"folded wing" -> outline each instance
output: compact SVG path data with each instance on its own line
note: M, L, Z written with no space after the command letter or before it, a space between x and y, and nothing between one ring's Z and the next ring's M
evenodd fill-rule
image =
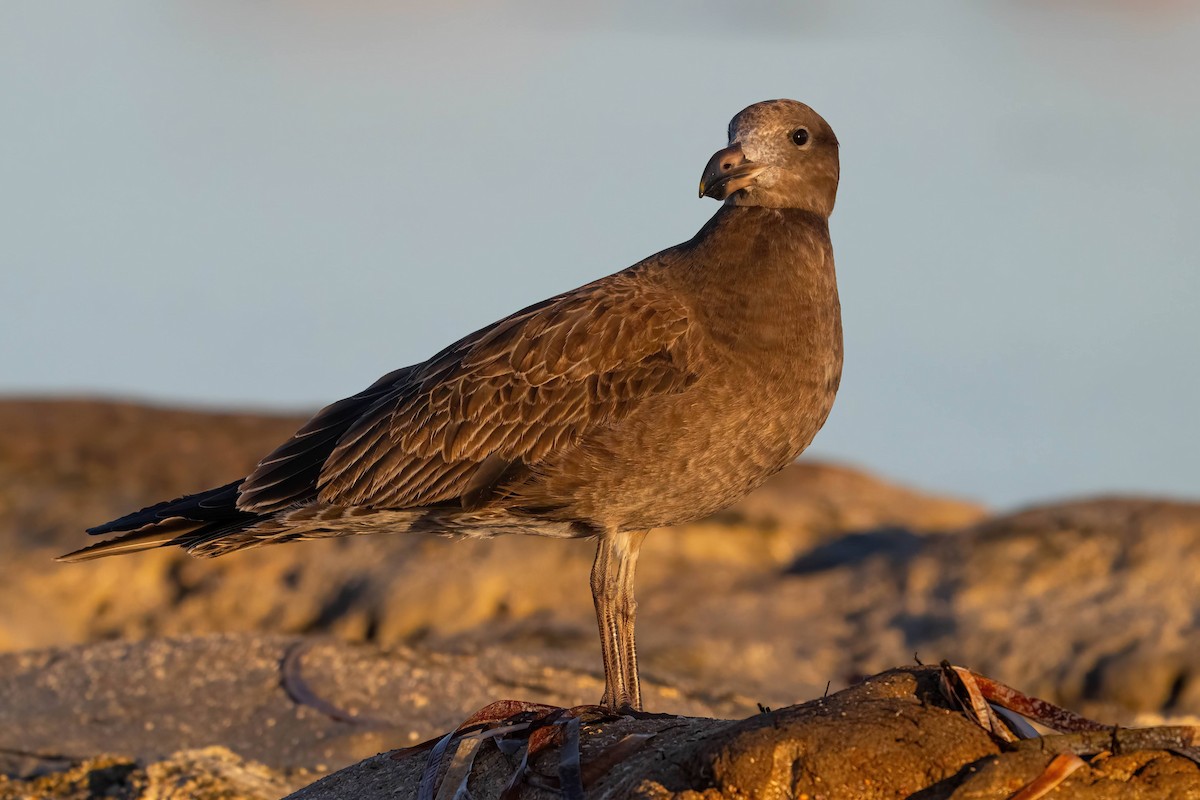
M266 514L313 498L330 505L405 508L458 500L467 506L485 503L516 467L534 466L562 449L573 447L593 428L610 424L654 397L680 391L694 381L699 341L686 308L674 295L646 281L633 268L521 311L460 341L425 363L393 373L360 395L325 409L290 440L265 459L240 487L239 510Z

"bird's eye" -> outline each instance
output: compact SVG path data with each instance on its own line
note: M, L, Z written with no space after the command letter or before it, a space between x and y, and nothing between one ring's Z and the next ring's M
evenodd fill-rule
M791 137L792 142L796 145L802 147L808 143L810 137L808 129L802 127L792 132Z

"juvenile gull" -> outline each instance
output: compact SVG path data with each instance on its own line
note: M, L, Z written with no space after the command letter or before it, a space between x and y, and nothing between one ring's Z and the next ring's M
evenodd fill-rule
M634 575L640 545L649 529L697 519L738 500L801 454L830 413L842 369L842 330L828 225L839 177L838 141L828 124L808 106L787 99L748 106L729 123L729 146L712 156L701 177L700 193L724 204L693 238L615 274L528 307L451 345L425 362L393 371L363 391L323 409L244 478L214 489L162 503L88 530L123 535L62 557L71 562L171 545L203 557L274 543L366 533L428 532L479 537L513 533L598 539L591 583L601 637L606 686L601 704L612 709L641 709L634 631Z

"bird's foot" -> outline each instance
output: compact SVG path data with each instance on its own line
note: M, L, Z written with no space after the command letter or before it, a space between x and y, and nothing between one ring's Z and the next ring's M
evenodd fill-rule
M632 709L620 713L600 705L584 705L566 708L524 701L501 700L479 709L448 734L396 752L392 757L398 760L416 752L430 750L422 776L418 797L436 796L440 785L450 782L465 787L477 752L484 741L491 740L504 755L515 756L523 750L519 763L505 790L504 797L524 783L558 791L566 798L583 798L583 775L580 761L579 742L582 725L628 717L643 718L650 716ZM529 770L529 761L552 746L560 749L559 776L555 779ZM451 764L442 776L442 765L449 758Z

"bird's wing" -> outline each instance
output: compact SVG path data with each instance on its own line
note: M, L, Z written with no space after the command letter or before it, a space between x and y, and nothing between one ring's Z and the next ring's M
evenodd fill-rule
M318 479L326 461L337 445L340 438L360 419L410 380L415 367L408 367L388 373L362 392L338 401L322 409L287 441L261 460L254 471L236 487L235 507L239 510L261 513L270 513L294 504L316 499Z
M240 510L261 512L283 507L296 499L268 485L269 473L302 475L311 488L312 455L324 455L316 480L317 497L324 504L400 508L462 498L465 505L496 483L514 465L535 465L557 450L572 446L588 429L619 419L650 397L680 391L694 380L699 343L685 305L669 292L640 278L633 268L529 308L461 340L426 363L399 372L351 425L321 425L319 415L278 451L283 460L268 458L241 488ZM306 450L302 440L339 427L340 436L330 452L326 441ZM322 414L337 414L338 403Z

